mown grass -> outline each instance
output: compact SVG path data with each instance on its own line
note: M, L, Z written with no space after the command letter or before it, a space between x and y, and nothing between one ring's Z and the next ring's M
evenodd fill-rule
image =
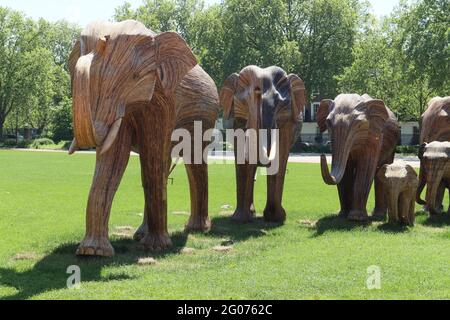
M144 252L131 240L132 230L123 227L138 227L142 221L143 204L138 157L133 156L114 203L110 225L111 238L117 254L115 258L108 259L75 257L76 246L84 234L85 207L95 160L93 154L79 154L71 157L60 153L38 153L14 151L0 151L0 298L7 299L282 299L393 299L397 298L414 299L450 299L450 217L444 216L431 219L419 211L416 226L412 228L391 227L380 221L365 225L355 224L338 219L335 215L339 208L336 188L323 185L318 164L290 164L286 181L284 205L289 215L285 225L268 224L259 219L249 225L235 225L228 219L232 210L223 205L235 206L234 165L210 165L210 210L214 229L208 234L185 235L182 231L187 220L190 206L187 180L184 168L179 166L173 174L173 184L169 184L169 224L175 248L163 253ZM367 268L372 265L378 265L382 271L381 290L368 290L366 286ZM80 289L72 290L66 288L67 268L70 264L81 267L82 285ZM255 197L258 213L265 208L265 180L260 176L257 181ZM141 266L136 261L150 256L157 260L157 264ZM212 249L219 245L233 246L230 252L217 252ZM184 247L196 249L193 253L182 253ZM373 195L368 206L373 207Z

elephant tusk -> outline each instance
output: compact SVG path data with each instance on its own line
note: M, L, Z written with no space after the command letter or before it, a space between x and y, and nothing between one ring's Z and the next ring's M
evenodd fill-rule
M119 118L119 119L115 121L108 133L108 134L101 147L100 155L104 155L112 146L116 140L122 123L123 118Z
M68 152L70 156L71 155L75 153L75 152L79 150L78 144L76 138L74 138Z
M275 160L277 156L278 151L277 148L277 136L275 135L276 136L271 138L273 139L272 141L271 152L270 150L269 161L271 162Z

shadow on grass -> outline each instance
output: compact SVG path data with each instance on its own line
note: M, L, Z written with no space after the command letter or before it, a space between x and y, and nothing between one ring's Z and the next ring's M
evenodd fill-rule
M439 214L431 216L427 216L429 217L423 222L423 225L433 227L441 227L450 226L450 214L446 213L447 214Z
M236 242L244 241L250 238L254 238L261 237L267 235L267 231L273 229L280 227L284 224L280 223L271 223L265 222L263 218L258 217L252 222L243 224L232 221L229 217L217 217L212 219L212 230L207 234L216 237L229 237L231 241Z
M377 230L386 233L404 233L409 231L409 227L404 225L398 224L393 224L385 223L377 227Z
M318 220L315 226L316 231L313 237L318 237L324 234L329 231L351 231L355 229L364 228L369 227L372 223L371 221L365 222L356 222L350 221L345 218L341 217L337 215L330 215Z
M111 242L116 252L116 256L112 258L86 257L76 257L75 254L78 244L73 243L61 245L35 264L32 269L23 272L19 272L12 268L0 268L0 285L11 287L15 288L18 292L13 295L0 298L3 300L19 300L31 298L44 292L63 289L67 289L67 280L70 274L65 273L68 267L74 265L79 266L81 271L82 282L97 282L120 281L132 279L134 278L126 274L113 274L102 276L102 268L113 265L135 265L140 258L151 256L156 259L161 259L179 253L181 249L185 246L187 239L187 234L181 232L172 234L171 238L174 245L173 249L159 252L147 252L138 246L139 244L130 239L113 241Z

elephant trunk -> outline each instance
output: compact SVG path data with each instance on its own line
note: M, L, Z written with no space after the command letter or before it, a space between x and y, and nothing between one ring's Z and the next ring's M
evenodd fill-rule
M426 178L425 167L422 160L421 159L419 178L419 183L416 194L416 202L421 205L426 205L426 201L421 198L422 193L426 185Z
M109 126L94 126L91 101L91 94L90 85L91 77L90 72L92 63L94 56L94 52L88 55L80 57L76 65L72 84L73 90L73 124L75 137L69 150L69 155L82 148L86 148L101 147L101 155L109 150L117 138L122 122L122 117L120 117Z
M345 173L346 168L353 140L350 135L346 138L345 134L342 129L333 132L332 147L332 170L330 174L327 162L326 156L324 155L321 156L321 166L322 176L325 183L329 185L336 185L340 183Z
M75 139L70 149L70 153L74 152L79 148L89 148L94 147L97 145L94 132L94 128L92 120L92 116L90 100L90 72L92 61L94 57L93 53L80 57L76 65L75 72L73 79L73 123Z
M441 161L433 161L433 168L427 168L427 176L426 178L427 184L426 203L431 214L436 214L439 212L438 205L436 201L438 190L444 175L445 163Z
M261 116L262 94L261 90L256 89L252 100L249 104L248 117L246 128L247 129L246 133L248 141L247 146L246 155L246 159L249 163L254 164L258 163L258 156L259 134L259 130L262 125Z
M393 217L394 220L395 220L400 218L399 211L399 195L398 193L393 191L394 190L398 190L398 188L392 188L390 193L389 191L388 196L388 205L390 221ZM396 222L397 221L391 221L392 222Z

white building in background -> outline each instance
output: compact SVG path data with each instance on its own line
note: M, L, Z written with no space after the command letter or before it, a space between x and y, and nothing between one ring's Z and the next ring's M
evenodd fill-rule
M325 144L330 140L329 137L328 132L321 134L316 122L316 116L319 105L319 103L314 103L306 107L305 112L304 121L302 129L301 137L301 141L309 143L314 144L319 142ZM401 145L417 145L419 142L420 131L419 130L419 122L400 122L401 130ZM220 130L224 130L225 128L223 119L218 119L216 124L216 128Z

